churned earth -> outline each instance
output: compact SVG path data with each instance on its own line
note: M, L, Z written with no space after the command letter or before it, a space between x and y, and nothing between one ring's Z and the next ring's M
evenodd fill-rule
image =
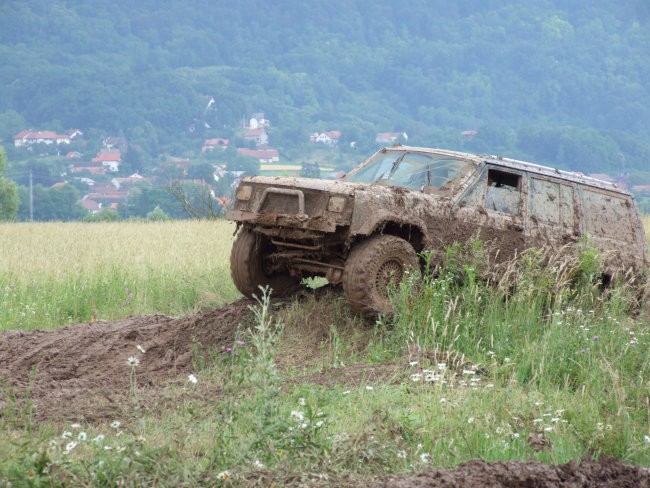
M147 356L137 367L138 388L146 394L162 390L197 369L196 358L207 351L218 351L231 346L235 340L238 328L252 324L251 300L241 299L224 307L178 318L161 315L133 316L121 320L94 322L45 331L1 331L0 339L0 417L29 407L35 420L100 422L120 415L127 405L130 390L129 357ZM349 479L319 479L284 480L289 484L389 487L540 487L650 487L650 469L625 464L614 458L603 456L598 460L585 459L555 466L532 461L486 462L480 459L464 463L453 469L435 469L415 475L383 477L361 482ZM358 364L329 369L287 379L288 383L312 382L326 386L338 384L358 385L369 381L390 383L403 381L405 368L402 361L377 365ZM313 360L315 350L326 335L326 330L316 329L305 336L304 353L295 357L290 366L295 368L297 362Z

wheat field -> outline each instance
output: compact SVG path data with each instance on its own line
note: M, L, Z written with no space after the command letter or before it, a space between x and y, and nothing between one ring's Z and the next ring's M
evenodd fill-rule
M70 223L0 223L0 328L49 328L71 323L99 319L113 319L136 313L160 313L180 315L208 306L219 306L236 298L238 294L230 278L229 256L235 225L225 221L172 221L166 222Z

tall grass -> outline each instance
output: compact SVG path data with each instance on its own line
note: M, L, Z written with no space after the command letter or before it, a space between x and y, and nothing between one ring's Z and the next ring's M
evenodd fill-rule
M228 259L234 226L224 221L176 221L156 223L139 222L103 223L42 223L0 224L0 328L54 328L65 324L101 319L114 319L137 313L186 314L204 306L219 306L239 296L230 278Z

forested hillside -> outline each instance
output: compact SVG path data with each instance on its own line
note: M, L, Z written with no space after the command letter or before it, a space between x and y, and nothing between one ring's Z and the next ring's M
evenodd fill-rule
M262 110L271 121L271 136L280 150L303 145L314 131L341 130L343 147L356 140L360 155L374 149L376 132L407 132L409 144L496 153L584 171L626 172L638 177L650 160L650 4L645 0L541 0L533 3L510 0L414 0L401 4L389 0L239 1L128 1L4 0L0 6L0 136L9 147L15 134L26 128L61 130L79 127L90 139L109 134L126 137L152 158L160 153L183 154L197 149L206 137L231 137L245 115ZM478 131L474 138L462 137L461 131Z

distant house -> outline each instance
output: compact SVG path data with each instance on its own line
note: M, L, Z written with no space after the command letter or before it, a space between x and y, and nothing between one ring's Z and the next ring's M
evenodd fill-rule
M93 214L98 213L102 208L102 204L92 199L86 194L79 203L87 210Z
M71 151L67 153L65 157L68 159L77 159L81 157L81 153L77 151Z
M468 140L472 140L478 133L478 131L474 130L464 130L466 131L461 131L461 136Z
M268 136L264 128L258 128L247 131L244 135L245 140L254 142L256 146L259 146L268 144Z
M106 175L106 169L101 162L79 162L74 164L71 169L71 173L80 173L87 172L94 175Z
M341 135L341 131L327 131L329 132L318 133L314 133L310 135L310 142L315 143L321 143L329 146L338 145Z
M204 141L202 148L202 152L213 151L214 149L218 149L225 150L229 145L229 139L217 138L209 139Z
M139 173L135 173L128 177L114 178L110 181L117 190L123 189L124 190L132 188L135 184L143 184L152 185L155 178L146 178L138 174Z
M279 162L279 154L277 150L269 148L263 149L258 149L252 150L250 149L240 148L237 150L240 155L253 158L258 159L260 163L268 163Z
M391 144L395 143L399 139L401 138L407 141L408 137L405 132L397 132L395 133L378 133L376 137L375 142L381 144Z
M110 136L102 139L102 145L106 152L117 152L124 153L128 151L128 142L125 138L119 137L114 137Z
M111 172L115 172L119 171L119 167L121 163L121 152L102 152L92 159L92 163L96 163L100 162L107 170Z
M46 144L48 145L71 144L71 137L66 134L58 134L52 131L38 131L24 130L13 137L15 147L23 147L35 144Z
M264 113L259 112L254 114L250 117L248 128L253 130L266 127L270 124L269 120L265 118Z
M111 192L95 192L89 193L83 198L88 198L104 205L109 205L112 203L121 203L126 201L128 197L128 191L121 191L115 190Z

